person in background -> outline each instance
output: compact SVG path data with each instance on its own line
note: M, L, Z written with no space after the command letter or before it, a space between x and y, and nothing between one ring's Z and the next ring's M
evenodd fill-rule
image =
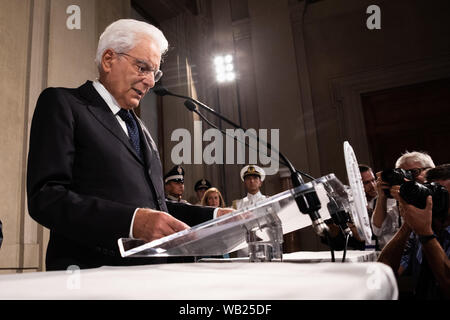
M359 164L359 168L363 185L364 190L367 202L367 209L369 220L371 220L378 196L378 192L377 188L376 179L373 171L371 167L367 165L363 164ZM378 252L380 250L377 237L373 232L372 226L370 224L372 231L372 238L370 244L366 244L366 249L374 249Z
M433 200L431 196L427 197L425 209L421 209L409 204L400 196L400 186L394 186L391 190L391 194L399 201L400 213L404 220L399 230L383 249L377 261L388 264L399 277L410 275L413 279L414 288L413 297L417 299L450 299L450 207L439 214L433 212ZM450 184L450 163L429 170L426 175L426 180L438 183L447 188L447 198Z
M209 206L217 208L225 208L225 202L220 191L217 188L213 187L205 191L205 192L202 198L201 203L202 206ZM230 258L230 254L226 253L222 256L218 255L209 257L210 258Z
M206 179L203 178L203 179L198 180L195 184L194 189L196 193L197 200L196 205L200 205L204 194L206 190L212 187L211 183Z
M166 197L166 201L178 203L183 203L188 204L188 201L182 199L184 192L184 177L185 173L184 168L178 165L172 168L164 177L164 186Z
M371 221L373 232L378 239L380 249L382 249L386 244L396 233L399 229L402 223L397 204L395 199L386 197L384 190L391 190L391 186L381 179L381 171L376 173L377 179L377 187L378 197L376 203L375 209L372 216ZM415 181L422 183L425 182L426 177L425 175L427 170L435 167L433 160L426 152L407 152L401 155L397 160L394 167L406 170L411 170Z
M258 166L254 165L248 165L242 168L240 173L241 179L245 186L247 192L247 196L243 198L232 202L232 207L237 210L243 207L256 204L257 202L266 198L260 191L262 184L265 178L265 173L263 169Z
M223 199L222 195L218 189L214 187L207 190L206 190L202 199L201 204L202 206L206 206L219 207L223 208L225 207L225 203Z
M241 169L240 175L241 179L244 184L247 193L246 197L232 202L232 208L238 210L244 207L255 205L259 201L266 199L266 196L262 194L260 190L263 182L265 178L265 173L263 169L258 166L254 165L247 165ZM231 253L230 256L235 257L248 257L248 248L244 248Z
M359 164L359 168L361 176L365 194L369 208L373 210L375 207L376 198L378 197L378 192L376 186L377 186L376 181L375 175L374 174L372 168L367 165L363 164Z
M447 189L450 193L450 164L444 164L436 167L427 171L426 176L427 183L428 182L432 182L437 183L441 185Z
M359 164L359 168L362 182L368 204L368 213L370 218L377 196L376 182L372 169L367 165L363 164ZM335 250L343 250L345 246L345 237L339 226L334 223L332 219L330 219L326 222L329 227L329 243L327 239L321 236L321 242L328 245L328 244ZM360 250L373 249L378 250L376 240L374 236L369 244L368 244L360 237L356 227L353 223L348 222L347 225L352 232L352 236L348 240L348 248L356 250Z

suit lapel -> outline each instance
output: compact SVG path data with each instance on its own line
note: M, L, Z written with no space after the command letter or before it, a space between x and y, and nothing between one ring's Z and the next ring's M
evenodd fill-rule
M136 152L130 143L128 136L125 133L118 122L115 116L111 111L111 110L103 99L98 93L93 86L91 81L87 81L84 85L79 88L79 92L88 102L88 109L98 121L118 139L119 139L134 156L137 160L143 164L142 159L138 156Z

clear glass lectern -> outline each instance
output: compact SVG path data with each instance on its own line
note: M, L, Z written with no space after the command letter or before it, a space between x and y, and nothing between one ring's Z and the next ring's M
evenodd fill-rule
M311 225L311 221L309 216L300 212L294 199L310 192L316 192L320 201L321 207L318 212L323 220L329 219L334 210L343 210L350 212L351 203L345 187L333 174L329 174L293 189L286 191L265 199L255 205L246 207L231 213L195 226L191 228L150 242L134 239L122 238L117 241L122 257L205 256L214 256L226 254L248 246L250 261L282 261L282 250L283 234L291 232Z

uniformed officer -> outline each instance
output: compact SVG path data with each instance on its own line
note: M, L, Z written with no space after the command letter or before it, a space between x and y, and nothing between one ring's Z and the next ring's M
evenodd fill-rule
M258 166L254 165L247 165L242 169L240 173L241 179L244 183L247 192L247 196L242 199L236 200L233 201L232 206L235 209L239 210L240 208L255 204L255 203L266 198L266 196L261 194L260 189L265 178L265 173L263 169Z
M184 191L184 177L185 173L184 168L178 165L172 168L164 177L165 188L166 200L169 201L176 202L189 203L182 198Z
M206 179L203 178L195 183L194 190L195 190L198 201L197 201L196 205L200 205L201 203L201 201L206 190L212 187L211 183Z

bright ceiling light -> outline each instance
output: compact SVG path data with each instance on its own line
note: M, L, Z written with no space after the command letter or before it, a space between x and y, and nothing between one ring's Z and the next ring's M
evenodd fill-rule
M214 58L214 62L216 73L216 78L219 83L230 82L234 81L236 78L236 73L234 72L233 57L230 53L226 55L222 56L217 56Z
M222 83L226 81L227 80L227 76L226 75L222 73L223 74L218 74L216 78L219 83Z
M226 76L227 81L231 81L230 82L235 80L236 76L235 77L235 73L231 72L232 73L227 73Z
M216 66L221 65L225 64L224 63L224 57L222 56L217 56L214 60L214 62Z

